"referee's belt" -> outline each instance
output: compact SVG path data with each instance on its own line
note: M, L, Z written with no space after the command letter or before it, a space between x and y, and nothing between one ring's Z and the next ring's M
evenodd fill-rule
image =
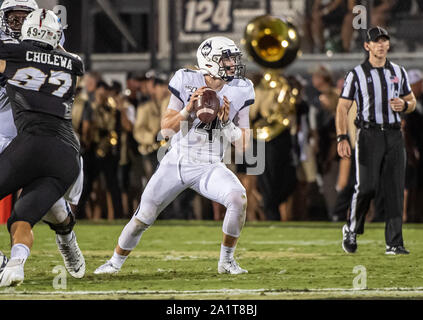
M386 123L380 124L373 122L360 121L356 120L355 123L355 124L357 128L366 129L378 129L383 131L386 130L397 130L401 129L401 127L400 123Z

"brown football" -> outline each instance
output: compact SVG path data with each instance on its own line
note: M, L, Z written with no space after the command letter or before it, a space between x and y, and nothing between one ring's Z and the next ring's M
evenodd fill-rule
M220 102L215 91L211 89L206 89L203 94L199 99L194 102L194 109L197 117L204 123L209 123L213 121L217 116L218 112L220 108Z

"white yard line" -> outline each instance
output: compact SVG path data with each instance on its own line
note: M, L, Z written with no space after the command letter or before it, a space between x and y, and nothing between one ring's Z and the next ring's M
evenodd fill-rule
M314 245L318 246L335 245L339 245L342 241L342 239L338 240L311 240L307 241L301 240L287 240L265 241L253 241L243 240L244 243L252 243L256 245L292 245L305 246ZM220 243L215 241L187 241L183 244L194 245L215 245ZM381 240L358 240L358 243L363 244L382 244L385 243Z
M355 294L370 295L387 293L402 294L423 294L423 287L413 287L411 288L376 288L361 290L342 288L305 289L307 290L297 289L287 290L265 289L220 289L198 290L144 290L119 290L97 291L17 291L13 288L8 288L0 291L0 295L71 295L69 296L78 295L155 295L153 294L162 295L168 294L183 295L201 294L205 295L214 294L259 294L263 293L268 294L326 294L330 293L339 294Z

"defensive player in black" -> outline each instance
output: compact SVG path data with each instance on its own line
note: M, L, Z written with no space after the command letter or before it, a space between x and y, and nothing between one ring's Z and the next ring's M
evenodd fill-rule
M22 27L22 43L12 39L0 42L0 70L8 79L6 90L12 105L14 119L18 134L0 156L0 199L9 194L23 188L21 195L15 205L8 223L12 244L11 259L2 273L0 287L20 284L24 278L24 264L33 242L32 228L44 215L57 200L63 196L78 176L79 170L79 143L73 131L71 121L71 113L77 77L83 75L83 63L78 56L57 49L61 31L57 16L51 11L39 8L28 15Z

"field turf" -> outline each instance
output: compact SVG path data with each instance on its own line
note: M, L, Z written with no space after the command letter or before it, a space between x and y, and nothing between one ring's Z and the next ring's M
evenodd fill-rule
M80 247L86 259L87 269L84 279L75 279L67 275L65 288L63 278L58 282L61 287L55 289L53 283L58 274L53 272L54 267L64 264L56 246L54 234L45 224L40 223L34 227L35 242L25 266L25 281L20 287L0 289L0 299L220 299L338 299L423 298L423 224L405 224L403 230L406 248L412 253L407 256L385 256L384 223L368 223L364 234L358 238L358 251L354 254L345 254L341 247L342 223L316 222L246 222L235 255L240 265L248 270L249 274L237 275L218 275L217 270L221 238L221 222L207 221L182 221L160 220L144 234L139 245L131 254L118 275L94 275L93 271L111 256L119 235L126 221L111 222L78 222L75 229ZM0 248L5 254L10 255L9 235L3 224L0 228ZM353 288L353 280L358 276L361 280L357 282L362 285L366 278L366 289L358 290ZM353 272L355 267L359 269L358 273Z

